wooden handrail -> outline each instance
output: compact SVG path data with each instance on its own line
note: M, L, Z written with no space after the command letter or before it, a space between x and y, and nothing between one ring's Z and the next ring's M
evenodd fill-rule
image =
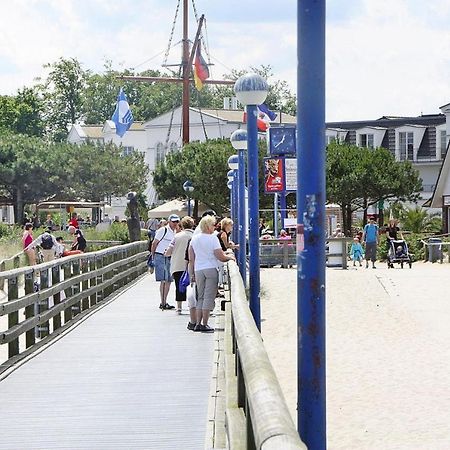
M7 298L0 302L0 316L8 316L7 329L0 329L0 345L8 344L8 360L0 366L0 375L24 355L30 353L35 345L39 345L62 327L66 328L72 325L78 314L94 307L116 291L146 271L146 262L148 254L148 245L145 240L88 253L69 256L33 266L8 270L0 273L0 284L4 287ZM19 338L25 334L27 340L20 345ZM19 313L22 309L25 313L25 320ZM62 325L62 313L64 313L64 324ZM52 297L53 303L48 303ZM36 284L40 280L40 286Z
M249 308L245 290L236 262L228 262L228 268L230 276L231 300L231 333L233 337L233 351L235 355L235 368L237 387L237 407L233 408L231 400L227 402L226 415L226 421L231 423L227 428L227 433L234 433L229 438L229 442L236 442L236 448L253 448L267 450L306 450L306 446L301 441L288 410L282 391ZM243 415L236 413L236 409L244 413L245 423L236 424L235 418ZM231 370L227 369L225 373L230 374Z

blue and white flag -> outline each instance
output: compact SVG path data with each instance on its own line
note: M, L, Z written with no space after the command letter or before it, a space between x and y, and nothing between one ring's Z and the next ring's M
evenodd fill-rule
M271 121L275 120L278 114L268 108L265 104L262 104L258 106L258 108L259 110L266 115L267 115L270 120Z
M121 88L118 95L116 108L112 116L111 120L115 123L116 129L116 134L122 137L130 127L133 122L133 116L128 103L127 98L122 88Z

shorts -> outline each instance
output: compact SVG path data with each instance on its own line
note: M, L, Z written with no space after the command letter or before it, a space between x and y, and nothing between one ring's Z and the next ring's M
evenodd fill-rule
M155 253L154 258L155 273L155 277L156 281L166 281L170 282L173 281L170 271L170 257L166 257L163 255Z
M375 263L376 259L377 247L377 243L375 242L366 242L366 259L367 261L370 260Z

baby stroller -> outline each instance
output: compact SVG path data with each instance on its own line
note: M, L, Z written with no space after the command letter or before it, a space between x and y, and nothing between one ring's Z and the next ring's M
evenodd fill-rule
M406 241L402 240L398 240L390 239L389 242L389 246L387 258L387 262L388 268L394 268L394 263L399 263L402 269L405 263L410 265L408 266L412 269L412 259L409 253L408 248Z

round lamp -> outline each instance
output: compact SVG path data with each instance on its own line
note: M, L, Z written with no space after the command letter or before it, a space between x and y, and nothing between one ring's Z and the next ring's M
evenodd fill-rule
M269 87L266 81L259 75L254 73L250 73L240 77L236 82L234 86L234 91L239 102L245 106L250 105L261 105L265 100L268 93Z

